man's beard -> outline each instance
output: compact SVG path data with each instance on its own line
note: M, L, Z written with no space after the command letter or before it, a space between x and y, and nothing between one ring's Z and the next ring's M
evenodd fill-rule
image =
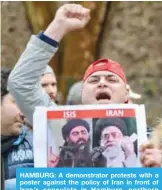
M79 144L86 144L87 142L88 141L82 138L79 138L75 143L70 140L70 143Z
M106 159L110 159L110 160L115 158L119 155L121 150L122 150L121 147L121 145L119 144L117 144L111 147L108 147L104 150L103 155Z
M73 166L71 167L86 167L91 166L90 151L90 138L87 142L83 139L78 139L78 144L77 142L77 144L71 141L65 142L64 146L60 148L62 148L62 152L64 152L62 156L63 156L64 161L66 162L66 160L71 163L72 162L73 162ZM84 141L84 143L79 143L79 142Z
M79 139L75 142L75 143L70 140L63 145L66 146L68 148L73 152L75 151L76 152L80 151L84 151L88 149L89 151L90 145L90 140L89 138L87 142L85 139L81 138Z
M117 143L113 142L109 142L108 140L105 142L104 143L101 139L101 147L105 147L104 153L105 152L111 153L109 152L113 153L113 151L115 155L116 150L121 149L121 142L115 142Z

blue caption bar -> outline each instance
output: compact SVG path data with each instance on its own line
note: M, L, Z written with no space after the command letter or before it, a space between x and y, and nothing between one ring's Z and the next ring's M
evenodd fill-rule
M16 189L19 190L162 190L162 168L18 168L16 172Z

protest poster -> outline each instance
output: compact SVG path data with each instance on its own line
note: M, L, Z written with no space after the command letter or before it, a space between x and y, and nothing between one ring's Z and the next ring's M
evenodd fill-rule
M110 168L119 167L139 167L139 156L138 147L147 139L146 134L146 121L144 105L127 104L119 105L90 105L68 106L63 106L47 108L43 107L37 107L34 116L34 161L35 167L112 167Z

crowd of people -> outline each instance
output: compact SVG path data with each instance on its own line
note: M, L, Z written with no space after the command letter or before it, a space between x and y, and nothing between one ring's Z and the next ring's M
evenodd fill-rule
M1 119L1 139L2 147L1 151L2 161L2 173L5 180L5 190L13 189L12 190L16 189L15 185L16 171L17 167L34 167L33 156L33 135L32 131L34 110L36 106L55 106L57 110L57 105L55 102L57 91L57 84L56 77L53 70L47 65L58 49L59 43L64 36L71 31L82 28L90 21L90 10L77 4L67 4L60 7L57 11L55 17L45 31L31 37L24 52L22 54L12 71L2 68L1 73L2 82L1 89L1 112L3 117ZM80 86L81 86L79 100L73 102L68 96L67 105L78 104L86 105L91 104L114 104L129 103L129 90L124 72L120 64L108 59L99 59L91 64L86 71ZM132 165L129 161L129 156L136 160L136 156L132 145L130 149L120 143L120 144L115 151L113 142L109 143L110 139L116 137L121 142L121 140L125 135L124 129L122 132L117 126L112 125L108 125L106 120L105 122L98 120L97 122L100 135L100 142L101 147L110 147L101 151L106 159L105 165L108 166L112 158L107 156L109 152L120 151L120 158L115 158L112 166L121 166ZM80 119L80 126L70 127L69 122L63 127L62 132L64 137L65 143L61 150L61 154L65 154L65 149L69 148L68 144L76 144L79 146L86 142L89 142L89 127L87 122ZM161 167L162 158L160 149L155 147L153 143L148 141L140 146L141 156L141 166L146 167ZM61 166L67 161L69 156L73 156L67 154L61 158L67 158L67 160L57 160L57 164ZM91 155L96 166L101 164L98 161L98 157ZM74 163L70 163L70 166L78 165L77 161ZM77 140L78 135L84 136L81 139ZM76 127L79 127L79 131L75 132ZM78 154L80 159L82 159L82 154ZM83 167L85 163L80 162ZM88 145L85 150L88 151ZM107 123L103 126L103 122ZM92 164L88 162L89 166ZM53 151L51 148L51 154ZM72 122L76 121L68 121Z

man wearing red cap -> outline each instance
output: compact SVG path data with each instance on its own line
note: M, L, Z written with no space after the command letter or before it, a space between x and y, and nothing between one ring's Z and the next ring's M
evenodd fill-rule
M50 106L54 104L50 99L48 95L42 89L40 85L40 78L45 69L46 66L57 50L58 44L64 36L69 32L74 30L83 28L87 24L90 19L90 10L85 8L80 5L72 4L66 4L59 8L56 14L54 19L45 31L36 36L32 36L28 44L26 49L20 58L9 78L8 86L17 103L24 114L32 124L32 119L34 110L36 106ZM128 91L126 87L126 78L123 70L119 64L107 59L102 59L93 63L87 70L83 79L82 98L83 104L99 104L122 103L126 103L128 100ZM154 148L153 144L147 143L142 146L141 149L142 153L141 160L142 165L146 167L160 167L161 158L161 154L160 150Z
M90 65L86 71L83 79L82 100L83 104L99 104L122 103L127 102L128 98L128 92L126 88L126 78L123 70L119 64L111 60L107 59L100 59Z

